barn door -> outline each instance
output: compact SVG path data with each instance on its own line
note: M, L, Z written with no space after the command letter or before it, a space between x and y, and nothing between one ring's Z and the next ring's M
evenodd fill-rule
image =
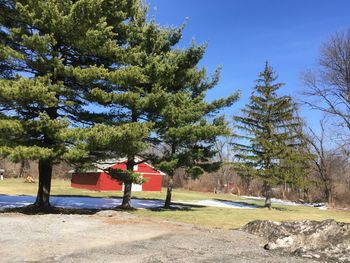
M132 191L142 191L142 185L140 184L132 184Z
M139 191L142 191L142 184L132 184L132 191L137 191L135 192ZM122 191L124 191L124 184L122 184Z

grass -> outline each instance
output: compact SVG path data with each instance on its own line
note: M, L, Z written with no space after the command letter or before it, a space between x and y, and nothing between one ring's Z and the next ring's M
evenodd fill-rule
M350 212L332 210L324 211L310 207L283 207L283 209L275 209L269 210L265 208L251 209L237 209L223 208L205 207L203 208L193 208L189 211L185 211L177 210L179 211L163 210L158 211L142 210L137 210L135 213L147 216L155 217L166 220L173 220L202 226L232 229L236 229L253 220L271 220L275 221L298 220L318 220L333 219L337 221L350 223Z
M188 209L173 209L169 210L161 209L153 210L141 209L131 212L148 217L153 217L165 220L170 220L194 224L199 226L225 228L238 228L250 221L258 219L263 220L283 221L288 220L318 220L333 219L338 221L350 223L350 212L330 209L328 210L321 210L311 207L302 207L292 206L274 205L274 209L270 210L265 208L249 209L237 209L208 207L188 206ZM210 199L216 199L232 201L238 201L257 205L261 207L264 202L257 200L247 200L233 195L196 192L184 190L175 189L173 195L173 201L192 201ZM101 192L70 188L70 180L52 180L52 195L69 196L74 195L78 196L101 197L122 197L122 192ZM37 184L24 183L22 179L8 179L0 182L0 194L15 195L35 195L37 190ZM152 199L159 199L163 200L165 197L165 189L161 192L133 192L133 198Z

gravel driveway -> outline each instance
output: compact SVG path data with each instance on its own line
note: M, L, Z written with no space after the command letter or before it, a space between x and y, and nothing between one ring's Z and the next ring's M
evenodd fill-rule
M316 262L308 259L294 257L264 250L262 247L267 241L261 238L236 230L209 229L195 227L191 225L166 221L160 221L130 214L125 212L109 211L103 211L93 215L25 215L17 213L0 213L0 262L131 262L237 262Z

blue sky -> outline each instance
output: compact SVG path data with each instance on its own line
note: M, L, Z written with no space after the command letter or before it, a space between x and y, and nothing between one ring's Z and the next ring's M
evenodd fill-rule
M207 67L210 73L218 66L223 66L220 82L217 87L208 93L208 100L227 95L239 88L242 92L242 96L239 102L226 112L227 116L238 114L240 109L247 103L255 80L264 66L266 59L279 75L279 82L287 83L281 92L292 96L296 98L300 98L304 87L300 77L304 70L315 68L321 44L326 41L332 33L350 28L350 1L345 0L218 0L149 0L150 8L150 15L155 17L156 21L164 26L179 26L188 18L180 46L187 47L193 39L198 43L208 43L207 51L201 65ZM317 124L318 114L302 107L301 114L313 126Z

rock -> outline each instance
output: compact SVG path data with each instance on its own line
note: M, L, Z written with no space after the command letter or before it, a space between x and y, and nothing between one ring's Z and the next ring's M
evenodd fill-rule
M110 217L117 218L123 220L133 219L137 217L136 216L131 214L127 212L122 211L110 210L103 210L95 214L98 216L103 217Z
M105 217L111 217L119 215L120 213L119 211L111 210L103 210L95 214L98 216Z
M350 224L346 223L337 222L333 220L317 221L294 221L278 222L257 220L249 223L242 227L242 230L249 233L267 238L268 243L263 247L268 250L279 250L289 252L295 255L322 260L340 262L350 262Z

